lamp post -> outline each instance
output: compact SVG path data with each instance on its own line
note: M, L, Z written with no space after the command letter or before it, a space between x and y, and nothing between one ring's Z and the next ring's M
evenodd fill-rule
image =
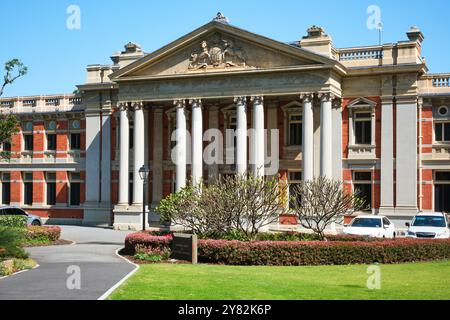
M150 170L148 166L145 165L141 167L139 171L140 178L142 179L143 183L143 215L142 213L143 226L142 231L145 231L146 229L146 196L147 190L148 178Z

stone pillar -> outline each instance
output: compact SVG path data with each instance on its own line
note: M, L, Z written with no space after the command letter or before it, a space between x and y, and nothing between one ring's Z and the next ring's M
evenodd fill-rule
M190 100L190 104L192 105L192 181L195 186L201 183L203 179L203 125L202 106L202 102L198 99Z
M381 163L380 186L380 213L387 213L392 214L394 210L394 182L393 178L394 172L394 153L393 149L394 141L393 98L393 97L382 97L381 115L382 119L381 134Z
M333 107L332 116L333 120L332 131L333 132L332 139L332 173L333 179L341 181L343 180L343 171L342 160L343 156L342 145L342 110L341 99L335 99L333 102Z
M305 181L314 180L314 128L313 105L313 94L305 94L300 97L303 102L303 129L302 152L303 180Z
M177 119L176 142L177 140L176 155L176 159L174 159L176 163L176 192L181 191L186 185L186 177L187 143L187 139L186 132L187 134L186 121L186 117L185 100L177 100L173 103L177 106L177 113L176 115Z
M417 151L418 147L417 136L417 123L418 119L417 114L418 105L416 96L408 96L402 97L398 96L396 106L396 142L396 207L395 211L397 215L403 215L411 217L417 214L418 210L418 195L417 191L418 175L418 161Z
M154 121L153 126L154 130L153 145L153 164L152 168L153 172L153 206L156 206L162 200L163 196L163 108L158 108L154 110Z
M209 114L209 129L214 129L219 130L219 111L220 107L217 105L211 105L213 106L208 106ZM218 162L208 166L208 183L212 183L216 182L219 178L219 166ZM221 151L217 151L215 152L219 152Z
M254 157L253 175L256 177L264 177L265 173L265 150L264 111L264 104L263 106L264 98L261 96L255 96L250 98L253 104L253 123L254 135L253 144L252 148Z
M140 168L144 165L145 161L145 128L144 113L143 106L144 108L143 102L134 103L134 149L133 147L134 155L133 178L133 206L139 206L143 205L142 201L143 195L143 182L140 177L139 172Z
M235 158L236 166L236 173L242 175L246 174L248 169L247 160L247 106L246 97L236 97L234 100L236 107L237 122L236 139L237 143L236 148L236 160Z
M111 116L110 112L105 112L102 116L102 149L101 172L101 202L105 205L109 205L111 201Z
M100 137L101 133L100 126L101 122L99 113L88 114L86 116L86 191L86 204L89 206L96 206L99 204L100 196L100 155L101 141Z
M332 97L330 93L326 93L320 95L321 107L321 166L321 177L332 178Z
M120 156L119 179L119 206L128 206L129 202L129 126L128 107L128 103L122 103L120 106Z

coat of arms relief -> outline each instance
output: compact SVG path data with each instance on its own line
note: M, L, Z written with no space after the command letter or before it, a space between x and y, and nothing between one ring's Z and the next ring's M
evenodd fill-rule
M192 53L190 59L189 70L195 70L213 68L242 67L246 67L246 57L244 51L240 48L236 47L234 41L230 39L224 39L217 36L211 41L202 41L200 45L201 49L199 51Z

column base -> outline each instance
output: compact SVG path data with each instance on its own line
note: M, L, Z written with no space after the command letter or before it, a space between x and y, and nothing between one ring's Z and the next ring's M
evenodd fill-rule
M142 205L134 205L130 206L126 205L117 205L114 209L114 230L138 231L142 230ZM146 228L161 228L160 220L160 216L156 213L154 209L156 206L152 205L151 207L147 207L146 212L150 213L146 215ZM150 221L147 220L150 219Z
M111 207L109 203L91 203L84 203L84 217L81 225L87 226L100 227L110 227L112 224L112 212Z

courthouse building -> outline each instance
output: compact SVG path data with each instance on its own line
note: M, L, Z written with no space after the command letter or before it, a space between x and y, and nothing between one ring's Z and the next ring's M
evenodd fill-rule
M418 28L410 28L404 41L398 43L338 49L322 28L314 26L296 41L284 43L235 27L220 13L213 21L150 54L145 53L137 44L127 43L124 51L114 54L110 65L88 65L86 83L78 86L78 94L0 98L1 113L18 115L21 125L20 132L1 148L11 151L11 158L0 163L0 199L3 205L19 206L52 222L92 225L113 225L119 229L139 228L141 224L143 184L138 171L144 164L150 167L148 198L151 211L166 196L184 186L190 177L212 183L223 176L252 170L264 175L264 158L279 153L279 177L291 185L316 176L324 176L342 180L347 190L359 190L367 201L367 210L403 220L420 212L450 212L450 74L429 74L422 52L423 35ZM225 134L227 129L240 129L234 139L237 147L231 162L203 164L202 153L207 144L202 135L207 129L218 129ZM191 141L179 144L177 162L173 162L171 134L178 128L190 131ZM275 149L264 136L264 130L279 130L279 143ZM249 128L255 129L255 138L248 140L244 133ZM248 161L250 152L254 154L253 164ZM159 218L152 213L151 218L154 223Z

